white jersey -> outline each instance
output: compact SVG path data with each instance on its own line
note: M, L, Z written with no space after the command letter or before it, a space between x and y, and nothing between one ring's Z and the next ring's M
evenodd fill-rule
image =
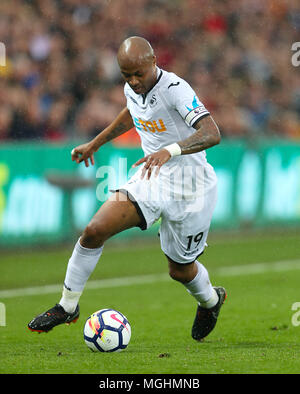
M161 69L157 67L157 82L149 92L145 95L135 93L131 88L127 82L123 89L127 100L127 107L132 117L136 129L141 139L141 145L145 155L158 151L168 145L185 139L195 133L193 125L202 118L210 114L200 100L195 92L187 82L173 73ZM201 177L201 181L205 187L211 187L216 184L217 180L215 173L211 165L207 163L205 150L197 153L172 157L169 161L162 166L160 170L160 176L170 178L170 172L176 173L177 168L184 169L185 175L184 185L190 184L190 179L200 178L195 173L195 169L200 169ZM188 187L185 186L185 194L188 193ZM180 183L178 190L182 187Z
M158 76L157 81L153 88L145 95L137 94L131 89L128 83L125 84L124 91L127 101L127 107L132 117L136 129L141 139L141 144L145 155L158 151L169 144L183 140L195 133L195 129L192 126L200 119L208 115L208 111L200 101L195 92L187 82L175 74L157 68ZM206 165L206 157L205 150L196 154L181 156L188 160L193 156L202 165Z

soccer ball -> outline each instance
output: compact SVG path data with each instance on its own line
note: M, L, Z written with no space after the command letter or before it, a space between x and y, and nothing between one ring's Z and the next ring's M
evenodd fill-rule
M92 351L109 352L117 352L126 348L129 343L131 336L131 327L125 316L121 313L113 309L101 309L90 316L86 321L83 332L85 342Z

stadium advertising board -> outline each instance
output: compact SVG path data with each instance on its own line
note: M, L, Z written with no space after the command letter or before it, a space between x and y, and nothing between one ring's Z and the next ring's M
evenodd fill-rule
M61 241L72 238L77 230L83 229L96 210L110 194L110 190L125 182L132 173L131 165L142 156L140 148L116 147L112 145L105 146L96 154L96 166L86 168L83 163L79 166L70 160L70 152L74 145L36 144L19 144L17 145L3 145L0 149L0 245L14 245ZM207 151L208 160L214 167L218 177L219 197L212 224L212 229L223 229L262 226L300 226L300 146L286 141L263 141L254 146L249 146L243 141L223 141L221 145ZM156 235L159 227L159 222L149 230L142 232L137 228L123 233L118 237L142 236L146 237Z

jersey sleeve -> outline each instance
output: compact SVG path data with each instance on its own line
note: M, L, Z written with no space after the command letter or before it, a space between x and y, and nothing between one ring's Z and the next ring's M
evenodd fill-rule
M204 104L200 101L195 92L189 84L185 81L181 79L174 83L170 85L168 89L171 96L171 101L176 109L179 113L187 125L191 127L199 120L203 117L210 114L208 110L205 108Z

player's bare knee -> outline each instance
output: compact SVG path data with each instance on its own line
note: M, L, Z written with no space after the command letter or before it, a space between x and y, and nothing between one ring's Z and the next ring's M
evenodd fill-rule
M183 263L181 264L174 261L167 256L166 256L168 261L169 273L169 274L172 279L182 283L187 283L191 281L195 276L197 273L197 268L194 263L195 262L189 263Z
M104 243L109 237L106 230L104 226L98 224L92 221L88 224L84 230L80 240L81 245L84 247L91 248L96 248L101 247Z
M178 270L172 266L173 267L169 267L169 275L173 280L183 283L187 282L185 272L181 270Z
M175 271L170 269L169 271L169 275L173 280L180 281L179 279L178 272Z

